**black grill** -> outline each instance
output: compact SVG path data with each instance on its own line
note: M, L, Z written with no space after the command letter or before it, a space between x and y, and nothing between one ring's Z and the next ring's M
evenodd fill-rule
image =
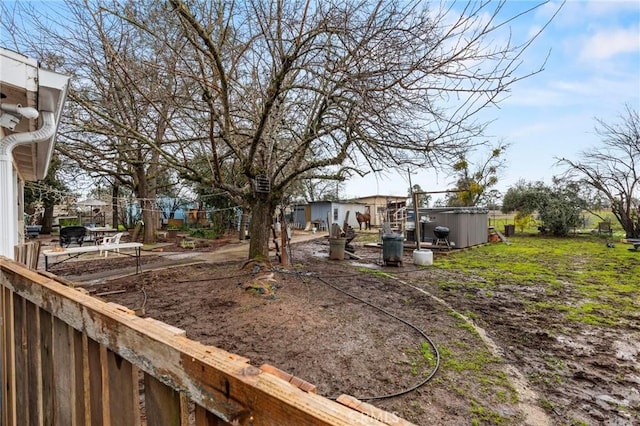
M450 228L443 226L436 226L433 231L436 238L441 239L446 239L448 236L450 232Z

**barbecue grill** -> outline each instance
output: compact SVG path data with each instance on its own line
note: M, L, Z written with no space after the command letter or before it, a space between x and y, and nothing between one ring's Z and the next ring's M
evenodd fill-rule
M450 231L449 227L441 226L436 226L433 231L435 237L436 237L434 245L436 246L443 245L450 249L450 244L448 238Z

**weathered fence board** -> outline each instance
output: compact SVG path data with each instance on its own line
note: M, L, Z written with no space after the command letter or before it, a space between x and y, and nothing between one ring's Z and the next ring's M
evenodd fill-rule
M16 385L17 379L15 373L15 353L14 346L15 338L14 333L15 327L9 327L9 322L14 322L13 296L11 291L0 284L0 289L2 308L1 312L3 316L0 320L2 326L0 332L2 339L0 343L0 354L3 354L0 365L2 369L0 373L0 379L2 379L2 386L0 389L0 410L2 413L2 425L10 425L10 419L16 419L15 405Z
M56 396L54 393L53 370L54 369L52 355L53 322L52 317L49 313L37 307L38 314L40 321L40 364L39 368L41 377L42 401L40 402L41 406L41 415L43 419L43 423L47 425L54 424L55 417L53 417L53 403Z
M14 246L14 257L16 261L25 265L31 269L37 269L40 251L40 242L32 242Z
M136 426L140 424L140 415L138 393L138 372L137 368L117 354L107 350L108 389L109 387L109 408L111 423L117 425L132 425Z
M173 389L165 385L150 375L145 374L144 380L145 398L145 406L147 413L147 422L148 426L175 424L180 424L181 420L181 405L180 394Z
M53 391L53 403L49 411L54 419L50 424L63 425L72 425L77 424L74 420L74 414L73 401L75 401L75 393L74 386L75 376L74 359L73 336L72 330L63 322L54 318L53 327L53 365L52 378L54 386Z
M87 408L89 405L89 394L88 390L89 374L87 363L88 358L86 348L86 336L71 327L68 327L72 333L73 355L72 353L73 360L72 364L73 368L73 393L70 395L73 403L72 425L82 425L89 424L90 414Z
M88 362L86 367L89 380L88 385L89 401L90 425L103 426L106 419L108 423L108 416L105 420L106 412L103 408L103 402L107 404L109 398L108 389L103 388L103 381L104 373L103 366L106 367L105 359L101 356L104 351L106 359L106 348L93 340L88 339L87 344L87 352Z
M26 301L17 295L13 295L14 315L14 341L13 352L15 356L14 368L13 372L14 377L15 399L15 408L16 418L25 419L24 424L29 424L28 389L27 377L26 342L26 338L27 332L25 322L25 305Z
M40 340L41 335L39 310L36 305L27 301L26 304L25 328L26 332L26 344L22 349L26 351L27 373L27 384L28 388L26 391L30 420L35 424L43 424L43 418L42 404L43 398L42 365L41 359Z

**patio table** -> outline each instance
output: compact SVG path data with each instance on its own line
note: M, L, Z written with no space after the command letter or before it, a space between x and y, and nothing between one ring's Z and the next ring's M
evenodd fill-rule
M115 252L136 258L136 273L140 273L141 269L140 259L141 253L142 243L133 242L131 243L110 244L99 246L99 245L79 247L64 248L60 249L45 250L41 251L45 258L45 270L48 271L51 266L76 258L84 254L91 253L98 253L106 251L111 251ZM50 263L50 258L51 260L65 256L64 258L54 263ZM132 249L134 250L133 254L120 251L126 249ZM100 259L106 259L106 257L100 257Z

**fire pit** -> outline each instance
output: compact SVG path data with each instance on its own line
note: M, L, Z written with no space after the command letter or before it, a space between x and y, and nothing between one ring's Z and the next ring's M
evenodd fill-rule
M448 235L449 237L450 230L448 227L442 226L436 226L433 231L434 235L436 239L434 243L435 246L444 245L449 249L450 249L450 245L448 239Z

